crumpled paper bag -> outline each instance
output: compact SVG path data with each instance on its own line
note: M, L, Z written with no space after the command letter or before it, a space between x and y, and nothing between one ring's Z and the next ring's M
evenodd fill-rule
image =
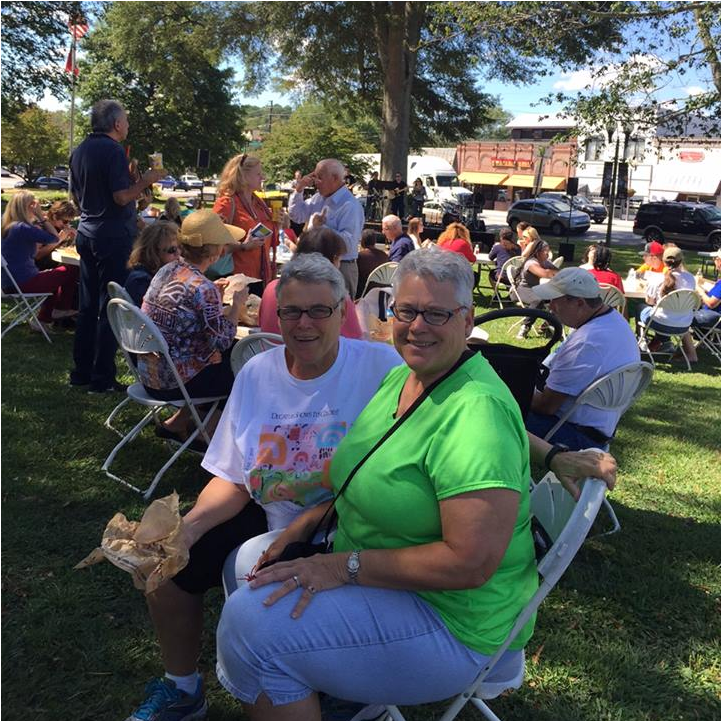
M146 509L140 522L130 521L121 513L117 513L108 523L102 537L101 545L73 568L81 569L106 559L118 567L130 573L137 588L149 594L175 575L188 564L189 552L182 531L183 524L179 512L179 495L175 492L170 495L156 500Z
M254 294L250 294L245 304L241 309L238 321L240 325L255 327L259 325L259 311L261 302L261 298Z
M390 343L388 342L392 342L392 317L387 322L381 321L377 316L370 316L368 320L369 330L369 339L373 341Z
M234 293L244 290L249 285L253 283L261 282L261 279L250 277L242 273L240 273L227 277L228 284L225 287L223 293L223 303L228 305L232 303Z

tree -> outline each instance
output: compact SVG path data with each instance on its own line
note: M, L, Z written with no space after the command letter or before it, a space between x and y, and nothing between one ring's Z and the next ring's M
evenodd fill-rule
M355 154L373 152L373 146L366 141L352 128L334 119L331 113L320 104L308 103L297 109L287 120L274 123L272 132L266 137L260 154L266 175L271 182L289 180L296 169L300 169L305 173L310 172L315 166L318 160L325 157L334 157L346 164L353 174L363 174L366 170L365 164L354 158Z
M76 2L55 1L26 2L2 2L2 101L4 117L15 116L33 102L42 98L46 89L59 98L66 97L70 86L69 75L64 72L66 54L71 44L68 22L70 18L84 17L86 3Z
M11 165L24 166L24 172L22 176L26 181L31 182L66 158L63 152L63 135L54 122L51 113L36 107L30 107L15 117L2 120L2 152L3 162Z
M228 158L242 150L244 144L241 110L232 103L232 85L233 71L229 68L221 69L222 52L215 29L216 22L213 4L194 2L130 3L110 4L85 42L86 57L80 64L80 81L78 91L86 107L100 99L110 97L119 100L129 112L131 154L145 164L149 153L161 150L167 168L179 174L195 167L198 149L210 149L211 173L220 169Z
M511 138L511 132L506 126L513 118L512 113L505 111L500 104L500 99L497 98L497 106L488 110L489 123L473 135L473 140L504 140Z
M621 38L616 19L599 18L580 31L567 21L583 19L585 8L607 5L603 3L482 2L478 3L379 2L228 3L221 28L231 49L241 56L246 66L245 91L263 86L271 76L285 78L280 87L293 88L302 96L315 97L346 112L381 116L381 171L385 177L396 167L405 167L409 148L422 146L432 135L452 142L469 137L488 119L487 112L494 100L478 87L477 71L507 80L529 82L552 61L555 67L573 67L587 60L596 48L617 46ZM248 33L240 38L234 29L245 27Z

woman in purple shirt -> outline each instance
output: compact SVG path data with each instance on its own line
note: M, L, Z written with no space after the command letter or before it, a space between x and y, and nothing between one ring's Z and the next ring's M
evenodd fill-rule
M31 192L19 191L10 200L2 219L2 255L21 291L28 293L53 293L42 306L39 313L39 321L45 323L75 314L72 308L78 281L78 268L63 265L49 270L39 270L34 261L39 246L58 246L62 241L53 225L44 215L37 200ZM2 278L2 289L7 292L16 292L10 279L3 271Z

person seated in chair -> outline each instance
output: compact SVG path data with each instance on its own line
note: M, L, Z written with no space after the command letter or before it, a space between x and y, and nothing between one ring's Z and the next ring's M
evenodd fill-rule
M508 286L510 283L508 278L501 275L502 268L509 259L520 255L522 251L520 247L514 240L514 232L509 228L505 228L500 231L498 242L493 245L489 253L489 259L496 262L496 267L490 269L489 274L490 280L493 285L500 281Z
M715 325L721 316L721 278L719 278L711 288L707 290L705 286L706 282L700 274L697 278L696 290L699 294L703 302L704 306L695 313L694 318L694 325L707 328ZM721 248L713 256L714 264L717 272L721 272Z
M398 262L406 255L414 250L414 245L413 241L403 230L401 218L396 215L391 214L386 216L382 219L382 232L390 246L390 248L388 260Z
M544 388L536 391L531 404L531 410L526 419L526 427L533 434L544 437L585 388L595 380L617 368L641 360L636 338L627 321L618 313L601 301L598 281L587 271L580 268L567 268L561 270L547 283L536 286L533 291L540 299L550 301L550 309L564 325L576 329L544 363L550 368ZM579 406L549 440L576 450L591 447L605 447L613 435L620 417L620 411Z

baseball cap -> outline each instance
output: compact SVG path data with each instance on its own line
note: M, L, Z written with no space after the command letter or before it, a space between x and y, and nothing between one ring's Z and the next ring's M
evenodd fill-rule
M657 241L652 241L645 244L643 251L638 254L643 255L649 254L652 255L662 256L664 252L664 248L662 244Z
M239 241L243 239L246 234L244 230L235 226L224 224L220 216L211 210L198 210L183 218L179 239L181 243L191 246L198 247L205 245L240 245Z
M532 289L535 295L541 299L550 300L566 295L583 298L595 298L600 296L600 289L596 278L589 272L581 268L563 268L546 283L542 283Z
M683 253L681 249L677 247L666 247L663 253L663 260L672 259L678 262L683 262Z

